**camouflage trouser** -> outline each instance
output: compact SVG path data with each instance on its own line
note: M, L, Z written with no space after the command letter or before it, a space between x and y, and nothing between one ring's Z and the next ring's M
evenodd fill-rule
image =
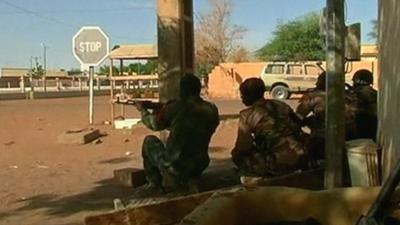
M201 162L191 162L188 160L182 165L175 164L173 165L165 159L164 155L166 151L165 146L158 137L151 135L145 137L143 144L142 150L143 164L147 180L151 184L164 189L185 189L190 179L196 176L200 176L201 172L206 168L202 166Z
M293 172L299 169L303 169L307 167L307 160L304 151L304 147L299 143L290 139L287 139L280 142L277 146L272 149L268 151L261 151L255 147L250 153L239 158L234 161L234 162L239 168L241 175L248 176L254 176L267 177L278 176Z

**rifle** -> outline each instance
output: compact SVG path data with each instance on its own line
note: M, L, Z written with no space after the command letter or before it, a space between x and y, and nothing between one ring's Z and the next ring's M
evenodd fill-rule
M143 108L153 110L153 112L158 112L164 105L163 103L153 102L149 100L135 100L126 98L120 99L118 96L116 100L113 100L113 102L117 104L130 105L134 106L140 103L142 104Z
M361 217L355 225L381 225L386 224L384 212L386 205L387 207L392 195L400 181L400 160L399 160L387 179L383 185L379 194L377 198L371 207L366 215ZM399 224L398 221L395 223L387 221L387 224Z

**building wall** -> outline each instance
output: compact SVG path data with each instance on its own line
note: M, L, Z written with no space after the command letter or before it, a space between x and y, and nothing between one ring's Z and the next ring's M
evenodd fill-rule
M240 99L239 90L239 85L246 79L250 77L259 77L263 68L267 64L264 62L255 62L253 63L222 63L214 68L209 75L208 88L208 96L213 98L236 99Z
M400 29L400 1L396 0L379 0L379 23L380 31L379 38L380 42L379 51L379 66L381 74L379 81L378 112L379 118L379 130L378 139L383 151L383 172L386 176L394 164L400 157L400 134L399 130L400 126L399 114L400 110L400 76L400 49L399 45Z

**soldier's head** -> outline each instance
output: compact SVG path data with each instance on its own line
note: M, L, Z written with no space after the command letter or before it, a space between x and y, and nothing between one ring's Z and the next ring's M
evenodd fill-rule
M315 85L316 85L316 88L314 88L318 90L325 91L326 89L326 73L325 71L320 74L319 75L317 79L317 81Z
M368 70L363 69L356 72L353 76L353 84L355 87L358 86L368 86L373 84L373 74Z
M201 83L199 78L192 74L187 74L181 78L180 83L180 98L184 99L191 96L200 96L201 88Z
M266 90L264 82L261 79L257 78L249 78L244 81L240 86L240 91L242 102L247 106L249 106L253 104L258 100L262 98L264 98L264 94Z

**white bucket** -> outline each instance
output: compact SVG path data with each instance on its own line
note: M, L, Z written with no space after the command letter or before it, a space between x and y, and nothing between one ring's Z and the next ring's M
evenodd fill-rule
M379 156L379 147L373 140L369 139L357 139L346 142L346 149L349 166L351 181L352 186L379 186L380 184Z

